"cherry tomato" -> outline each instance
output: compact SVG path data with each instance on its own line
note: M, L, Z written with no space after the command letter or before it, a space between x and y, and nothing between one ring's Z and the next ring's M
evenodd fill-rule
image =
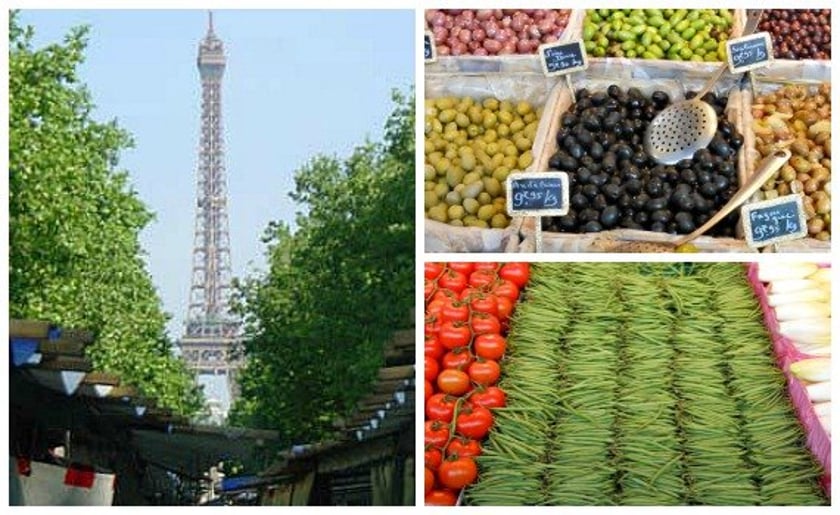
M498 308L498 318L502 324L507 324L513 312L514 306L514 301L507 297L501 296L496 296Z
M475 268L475 263L465 262L450 262L445 265L450 269L457 271L463 274L468 278L470 274Z
M425 380L425 394L424 400L427 401L434 393L434 387L430 381L429 380Z
M435 317L443 321L442 312L448 301L441 299L434 299L426 305L425 312L425 317Z
M439 342L447 349L451 350L460 347L467 346L471 340L472 334L468 325L460 322L446 321L441 324L438 335Z
M424 356L433 359L438 360L446 353L446 349L440 343L438 339L435 335L426 335L424 341Z
M442 448L446 445L449 438L449 425L438 421L425 421L424 428L424 445L432 445L439 448Z
M512 301L516 301L519 296L519 288L512 282L508 280L503 280L493 286L492 292L497 295L507 297Z
M496 272L499 267L499 263L495 262L479 262L475 264L475 270L488 270Z
M472 297L470 301L470 307L473 312L478 312L490 314L496 316L498 315L498 303L497 298L494 294L489 294L480 293Z
M443 263L427 262L424 265L424 275L425 279L431 280L435 280L443 271L445 267Z
M473 405L491 409L504 407L506 404L506 395L504 391L495 386L490 386L488 387L479 387L470 394L469 401Z
M493 424L493 417L491 412L486 408L479 406L466 407L463 412L459 414L456 420L456 431L462 435L469 438L480 440L486 436Z
M526 286L530 275L529 263L507 263L503 265L499 271L499 276L503 279L508 280L515 284L520 289Z
M499 364L493 360L486 360L482 358L475 361L469 366L467 371L471 380L477 384L486 386L493 384L498 381L501 372Z
M443 461L438 470L438 477L441 483L448 488L458 490L473 483L477 476L477 468L473 459L469 457L460 457L455 459L448 459Z
M438 288L433 295L429 302L436 300L440 300L447 301L454 299L458 299L458 294L457 294L451 290L443 288Z
M497 317L485 313L473 312L470 320L470 324L473 334L478 335L492 333L501 333L501 325ZM443 332L443 326L441 330Z
M441 317L442 321L447 321L447 320L463 322L468 320L470 313L469 307L467 304L457 300L451 300L442 304Z
M452 490L446 489L435 489L425 495L424 504L427 506L454 506L457 501L457 495Z
M472 287L471 286L464 289L459 296L459 300L470 302L471 299L476 296L484 295L483 289Z
M445 369L456 369L465 371L474 360L468 349L465 347L447 352L443 357L441 361L442 367Z
M473 351L476 356L487 359L498 360L502 358L506 350L506 339L499 334L493 333L487 333L475 337L473 341Z
M441 450L435 447L430 445L426 445L424 451L424 459L425 467L430 469L434 471L438 468L442 461L442 454Z
M456 437L451 440L449 445L446 450L447 456L470 457L474 457L478 456L483 452L480 443L476 440L460 437Z
M451 369L444 369L437 377L437 385L439 390L444 393L457 396L463 395L465 393L470 389L470 379L467 373L459 370Z
M469 277L469 285L474 288L491 287L498 279L496 272L491 270L475 270Z
M424 495L428 495L433 489L435 485L435 473L428 468L425 468L425 486L424 484L425 491Z
M425 412L427 420L437 420L443 422L450 423L453 417L455 407L458 399L442 393L438 393L431 396L426 403L425 408Z
M467 276L459 272L450 269L445 271L438 279L438 285L442 288L448 289L457 294L467 287Z
M424 359L424 375L425 379L431 382L437 381L436 380L440 371L440 365L437 360L432 359L428 357Z
M440 330L441 326L441 322L435 317L426 317L424 325L424 336L434 336L438 334Z

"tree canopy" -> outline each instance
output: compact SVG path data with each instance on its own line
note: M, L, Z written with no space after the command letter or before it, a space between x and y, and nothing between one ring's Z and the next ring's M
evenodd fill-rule
M284 222L270 222L263 240L267 245L268 271L238 282L235 306L245 321L247 365L239 379L242 397L235 405L230 418L232 423L279 430L290 443L314 441L329 436L335 417L350 413L361 396L368 392L383 360L383 346L395 329L409 324L409 310L414 305L414 119L414 97L395 91L392 96L395 107L386 122L383 141L360 144L347 159L317 155L295 173L296 190L289 195L302 207L296 218L297 231Z
M118 169L120 152L132 145L131 136L114 121L100 122L93 118L94 103L76 71L84 58L88 28L73 28L62 43L33 48L33 28L20 26L17 13L10 15L9 66L9 299L10 317L48 320L64 326L91 329L97 338L89 353L96 369L120 374L124 380L178 413L192 414L201 406L201 394L182 362L173 355L164 329L167 319L143 258L138 234L154 217L131 187L127 172Z

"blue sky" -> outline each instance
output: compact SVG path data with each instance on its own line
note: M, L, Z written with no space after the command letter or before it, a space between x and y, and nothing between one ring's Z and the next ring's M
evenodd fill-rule
M303 11L217 10L214 14L215 31L225 44L227 66L222 88L233 274L238 277L264 266L263 245L258 241L269 220L293 221L296 207L288 196L293 186L293 172L317 153L346 155L367 137L378 139L391 108L390 89L407 89L414 81L414 11ZM35 26L37 45L61 40L71 26L90 24L89 44L80 73L98 107L94 115L101 120L116 118L135 138L135 148L125 152L120 165L130 172L135 189L158 218L141 234L150 269L167 311L175 316L169 326L172 337L181 336L189 289L196 189L195 166L200 118L200 83L195 63L197 46L207 29L206 10L33 10L21 12L21 22Z

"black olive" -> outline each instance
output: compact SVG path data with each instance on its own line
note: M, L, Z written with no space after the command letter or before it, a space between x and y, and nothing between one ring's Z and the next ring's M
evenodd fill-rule
M591 97L585 97L577 101L576 105L575 103L575 108L577 112L581 112L591 107L592 103Z
M627 94L628 98L633 99L643 99L644 95L641 90L637 87L631 87L627 90Z
M622 138L627 139L631 138L635 132L635 126L632 120L626 119L617 127L620 127L620 133Z
M608 206L603 209L600 218L600 222L603 226L607 228L611 228L615 226L618 222L619 218L619 209L615 206Z
M646 193L643 192L633 197L631 204L632 209L640 210L645 209L645 207L650 198Z
M621 171L621 178L626 182L634 180L641 180L642 175L638 167L632 165L628 165L623 167Z
M616 156L614 152L609 151L604 154L602 161L602 166L605 171L610 172L616 169Z
M561 119L561 123L563 127L571 127L577 125L578 121L577 116L572 112L567 112L562 115Z
M565 152L564 151L559 157L558 165L558 169L562 171L572 171L578 168L578 161Z
M595 221L591 221L586 223L583 227L583 232L599 232L603 230L603 228L599 222Z
M582 119L582 123L585 128L591 131L597 131L601 129L601 120L596 116L598 115L594 114Z
M692 216L689 212L684 211L680 211L675 215L674 219L677 225L677 230L681 233L686 234L690 233L696 229L696 225Z
M666 224L671 221L671 216L672 218L671 212L665 209L660 209L655 211L650 214L650 220L655 223L656 222L660 222Z
M709 144L708 147L711 152L719 156L724 157L728 157L734 153L733 149L730 147L724 139L716 135Z
M643 166L647 163L648 157L644 152L636 151L631 157L631 161L634 165L639 166Z
M718 131L725 137L730 137L734 132L733 125L729 121L725 119L721 119L718 124Z
M719 103L718 104L718 99L717 95L713 92L707 92L702 98L701 96L701 100L705 102L714 107L717 107Z
M585 208L578 213L578 220L582 223L599 220L600 213L594 209L590 208Z
M665 92L660 90L655 90L651 96L651 100L654 106L658 109L662 109L670 103L670 99L669 95Z
M628 109L632 111L638 109L640 109L643 103L641 99L632 95L629 95L627 105Z
M589 148L588 153L592 158L599 161L603 158L604 152L604 148L598 141L593 141Z
M693 195L687 194L679 197L678 204L678 208L686 211L690 211L694 209L696 205L695 200Z
M609 180L609 176L605 173L600 173L598 174L593 174L590 180L591 183L599 187L604 185Z
M575 143L568 148L568 152L570 156L576 159L581 159L584 155L584 149L579 143Z
M586 88L580 88L576 91L575 98L580 98L587 97L591 96L591 92Z
M594 137L592 133L588 130L581 127L577 134L577 142L585 148L589 148L594 141Z
M714 182L708 182L700 185L699 191L703 196L709 199L714 198L718 190Z
M654 119L657 113L657 108L653 105L647 105L642 111L642 119L646 121L650 121Z
M585 167L580 167L574 175L576 176L577 183L582 185L589 184L592 174L590 170Z
M696 164L700 164L703 169L709 170L715 165L712 161L712 155L709 150L704 148L696 151L693 156L693 160Z
M647 212L643 211L640 211L636 212L633 218L635 222L642 225L646 225L649 221L649 215Z
M697 182L697 178L695 172L690 168L686 169L680 170L680 179L683 183L690 184L694 184Z
M589 201L584 195L580 193L575 193L577 194L572 195L570 199L570 206L575 209L583 209L589 205Z
M582 167L586 167L591 169L590 167L597 164L594 159L590 156L586 155L584 155L579 159L579 163Z
M725 161L716 166L718 174L727 176L728 177L732 177L735 173L736 169L734 164L730 161Z
M577 214L570 210L566 215L559 217L558 223L561 229L565 231L571 231L576 230L577 226Z
M729 144L732 149L736 151L740 149L743 144L743 137L738 134L733 134L729 139Z
M694 91L690 91L685 93L685 99L689 100L694 98L695 97L696 97L698 92Z
M607 88L607 92L610 97L613 98L617 98L619 94L620 94L622 90L621 89L618 85L612 84Z
M673 220L666 224L666 232L673 234L677 233L677 225Z
M653 197L659 197L662 193L662 181L656 177L652 177L648 182L645 189L647 193Z
M591 184L587 184L581 188L582 193L589 199L594 199L599 193L599 189L597 185Z
M592 201L592 207L597 210L601 211L607 207L608 203L604 195L599 193Z
M602 123L603 129L607 130L611 130L619 123L621 119L621 114L615 111L612 111L605 117Z
M560 158L563 151L558 151L553 154L549 159L548 164L549 168L555 170L559 169L560 165Z
M618 175L611 175L608 184L612 184L621 187L621 186L623 182L620 176Z
M691 159L685 159L678 161L675 166L679 169L684 169L691 168L694 163Z
M712 182L716 187L718 191L726 191L730 185L730 181L726 176L722 175L715 175Z
M650 225L650 229L649 230L656 232L666 232L667 227L664 223L660 222L655 222Z
M577 139L574 135L571 134L564 138L562 142L563 149L567 151L568 152L571 147L578 144Z
M638 107L634 108L633 108L628 111L628 117L633 120L636 121L641 120L643 117L642 109ZM634 123L634 131L637 127Z
M604 185L601 189L602 194L610 201L616 201L621 195L621 188L615 184L609 183Z
M634 154L630 146L625 143L618 143L610 149L615 153L617 159L620 161L628 159Z
M624 209L628 208L631 204L632 199L631 196L626 193L622 194L621 194L617 201L617 205L621 208Z
M611 146L615 143L617 138L615 134L611 132L607 133L602 133L602 140L599 142L606 148Z
M627 181L624 185L625 192L631 195L638 195L642 190L642 186L643 186L641 181L637 179L632 179Z
M667 198L663 197L653 197L646 201L644 208L648 211L651 212L659 210L663 210L667 205Z
M592 105L597 106L603 105L607 100L607 95L603 92L599 91L591 95L591 101Z
M619 224L621 228L634 229L642 229L642 226L635 222L632 217L628 216L624 216L621 220Z
M606 111L610 113L618 111L621 105L618 100L613 98L609 98L603 106Z
M711 181L712 174L707 171L698 171L697 173L696 171L697 183L699 184L703 184L707 183Z
M712 208L712 204L699 193L695 192L692 196L695 206L694 211L698 213L706 213L710 212ZM698 222L698 225L702 223L703 222Z

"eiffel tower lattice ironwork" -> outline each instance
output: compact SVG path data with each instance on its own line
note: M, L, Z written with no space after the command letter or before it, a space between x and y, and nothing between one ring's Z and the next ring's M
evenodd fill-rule
M188 367L200 374L227 375L229 389L234 393L235 373L241 364L238 349L241 322L230 314L227 301L231 286L231 267L222 121L221 85L226 63L223 44L214 32L212 12L210 13L207 33L199 45L197 64L202 84L201 123L197 170L197 196L194 243L192 254L192 275L185 333L180 342L183 357Z

